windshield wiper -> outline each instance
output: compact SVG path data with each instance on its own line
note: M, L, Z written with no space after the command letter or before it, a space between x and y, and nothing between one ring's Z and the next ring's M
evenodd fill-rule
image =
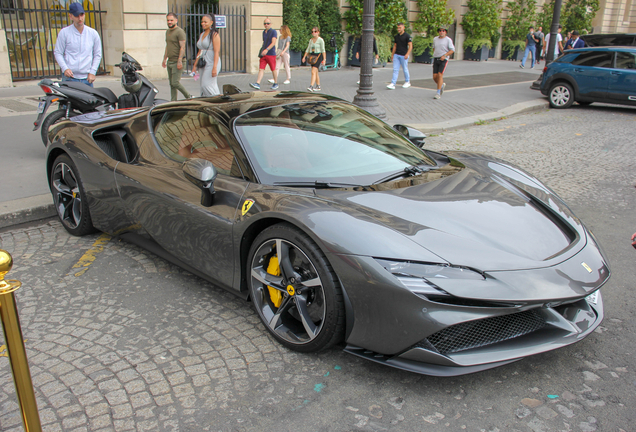
M331 188L354 187L359 187L363 185L346 183L332 182L314 181L312 182L275 182L272 184L280 186L297 187L322 188Z
M379 184L396 179L400 178L413 176L429 171L431 167L424 168L420 166L408 166L404 168L404 169L391 174L373 183L374 184Z

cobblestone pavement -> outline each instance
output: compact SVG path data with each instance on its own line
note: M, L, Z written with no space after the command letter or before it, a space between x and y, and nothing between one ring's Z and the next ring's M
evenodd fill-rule
M427 138L428 149L458 149L492 154L520 165L542 179L566 200L604 245L612 265L613 277L603 290L606 318L597 332L578 344L485 372L454 378L434 378L395 370L352 357L336 347L324 353L305 355L286 350L269 337L249 304L135 246L99 234L80 238L69 236L57 221L0 231L0 247L12 253L16 265L7 278L22 280L23 286L16 294L44 431L346 431L415 430L524 431L631 431L636 421L636 362L633 355L636 320L634 313L634 253L627 239L636 229L633 211L636 204L636 148L633 143L636 109L593 107L530 114ZM19 432L22 428L7 357L0 356L0 431Z

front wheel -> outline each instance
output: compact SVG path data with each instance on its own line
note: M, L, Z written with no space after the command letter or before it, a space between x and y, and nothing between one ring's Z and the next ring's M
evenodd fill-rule
M318 68L320 72L322 72L326 70L326 69L325 65L320 64Z
M43 122L41 126L41 135L43 143L45 147L49 144L48 134L50 127L64 119L66 115L66 109L59 109L49 114Z
M280 224L269 227L259 234L252 245L247 263L248 283L251 299L260 318L269 332L283 345L290 349L301 352L315 352L325 349L341 340L344 333L344 315L343 294L335 274L323 253L308 236L293 226L286 224Z
M551 86L549 93L549 102L551 107L559 109L562 108L569 108L573 104L574 100L574 95L572 87L569 84L562 82L555 84Z
M82 236L94 232L95 228L93 227L88 204L78 170L68 155L62 154L55 161L51 172L50 185L55 207L57 211L59 219L66 230L73 235Z
M339 59L338 59L336 67L337 70L340 70L341 68L341 63Z

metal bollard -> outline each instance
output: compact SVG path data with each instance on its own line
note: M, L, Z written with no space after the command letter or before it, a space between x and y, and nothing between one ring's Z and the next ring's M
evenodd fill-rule
M3 276L11 270L13 263L13 259L9 253L0 249L0 317L5 335L6 345L21 413L26 432L41 432L41 425L24 344L15 300L14 291L21 287L21 282L14 280L5 281Z

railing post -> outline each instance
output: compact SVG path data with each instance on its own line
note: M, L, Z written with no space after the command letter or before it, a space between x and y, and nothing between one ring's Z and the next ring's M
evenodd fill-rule
M24 344L15 300L14 291L21 287L21 282L14 280L5 281L3 276L11 270L13 263L11 255L7 252L0 249L0 318L2 322L8 355L11 367L24 426L26 432L41 432L41 425Z

